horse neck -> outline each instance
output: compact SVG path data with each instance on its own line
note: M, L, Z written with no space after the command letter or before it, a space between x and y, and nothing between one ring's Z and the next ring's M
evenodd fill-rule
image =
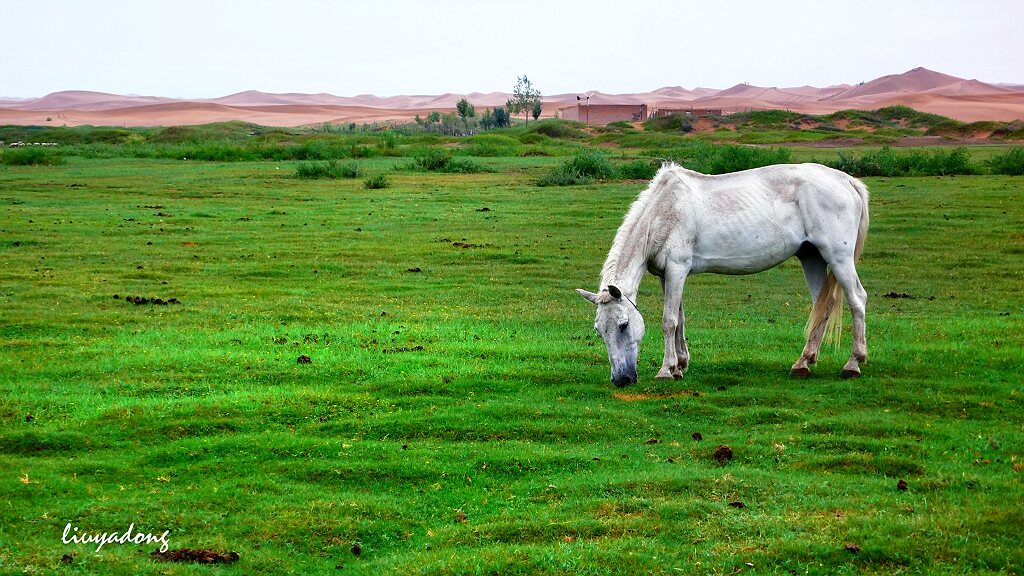
M600 289L604 289L611 285L615 285L632 300L635 301L639 286L647 269L648 249L648 226L638 218L630 222L624 223L617 234L611 250L602 270Z

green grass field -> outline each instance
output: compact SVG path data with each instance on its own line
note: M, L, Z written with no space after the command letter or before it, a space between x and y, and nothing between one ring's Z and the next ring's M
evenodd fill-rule
M388 172L389 189L366 190L362 179L300 180L294 162L209 162L69 157L57 166L0 166L0 572L31 574L147 574L546 573L1017 574L1024 570L1024 392L1020 385L1024 362L1024 181L1020 177L976 176L870 179L872 224L859 272L868 291L868 362L859 381L836 377L850 349L825 350L810 380L789 380L810 303L797 262L748 277L696 276L687 283L686 303L692 367L681 382L653 381L661 356L657 281L646 279L638 301L650 327L641 352L640 384L621 390L610 385L603 343L592 330L593 310L572 289L593 289L616 227L643 183L614 180L585 186L537 187L536 181L563 157L478 157L489 172L460 175L394 169L409 160L381 157L352 160L366 177ZM67 523L84 532L169 532L169 547L236 551L239 561L220 567L158 562L149 556L158 545L63 543ZM720 462L712 455L721 444L731 447L733 459ZM129 297L175 302L134 304Z

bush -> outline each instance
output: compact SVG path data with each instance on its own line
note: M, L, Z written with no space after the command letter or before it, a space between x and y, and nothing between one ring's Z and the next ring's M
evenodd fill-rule
M766 148L750 146L730 145L716 145L699 142L683 148L672 150L669 157L678 163L696 171L707 174L722 174L777 164L783 164L791 162L791 154L788 148Z
M1018 176L1024 175L1024 147L1013 147L1005 154L994 156L985 162L994 175L995 174Z
M342 164L333 160L324 162L309 162L300 164L297 168L296 173L296 177L302 179L318 179L327 178L331 179L350 178L358 178L361 174L358 166L352 163L346 164Z
M673 113L665 116L656 116L651 118L644 122L644 126L645 130L669 132L680 131L686 133L692 132L693 127L688 117L685 113Z
M598 179L610 179L616 177L616 170L604 154L596 150L585 149L577 154L574 158L567 162L566 166L583 176Z
M532 133L523 134L519 139L522 144L537 144L551 140L547 135L534 132L530 132Z
M537 185L542 187L553 186L559 186L582 185L591 183L592 179L582 174L567 163L557 167L537 181Z
M619 173L622 178L638 180L649 180L653 178L659 168L659 164L653 161L643 160L635 160L622 164L619 168Z
M415 164L420 168L429 171L444 171L448 166L452 159L451 153L443 150L431 148L415 158Z
M369 189L384 189L390 187L390 181L385 174L382 174L368 178L364 182L364 188Z
M568 121L553 119L537 122L527 130L527 133L537 133L542 134L551 138L585 138L587 135L584 131L577 127L578 123Z
M6 165L18 165L22 166L37 165L58 165L63 163L64 159L60 153L50 148L34 147L22 147L4 150L0 156L0 162Z
M960 147L947 153L942 151L912 151L901 154L886 146L877 151L866 153L859 157L841 151L837 160L827 164L832 167L857 177L877 176L881 177L963 175L975 174L979 172L978 167L971 162L966 148Z

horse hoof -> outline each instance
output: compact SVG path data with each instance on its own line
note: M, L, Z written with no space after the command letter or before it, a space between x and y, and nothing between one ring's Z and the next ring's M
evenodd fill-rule
M790 375L792 378L796 378L805 379L809 377L811 373L809 368L805 367L800 368L795 368L791 370Z
M858 378L861 376L861 372L858 370L843 369L840 374L842 379L849 379Z

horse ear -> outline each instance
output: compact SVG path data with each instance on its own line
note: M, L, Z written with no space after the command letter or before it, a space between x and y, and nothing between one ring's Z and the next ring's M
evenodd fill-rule
M621 292L615 285L610 285L606 288L611 296L616 299L620 299L622 296Z
M576 289L576 292L581 296L593 304L597 305L599 301L599 295L590 292L582 289Z

